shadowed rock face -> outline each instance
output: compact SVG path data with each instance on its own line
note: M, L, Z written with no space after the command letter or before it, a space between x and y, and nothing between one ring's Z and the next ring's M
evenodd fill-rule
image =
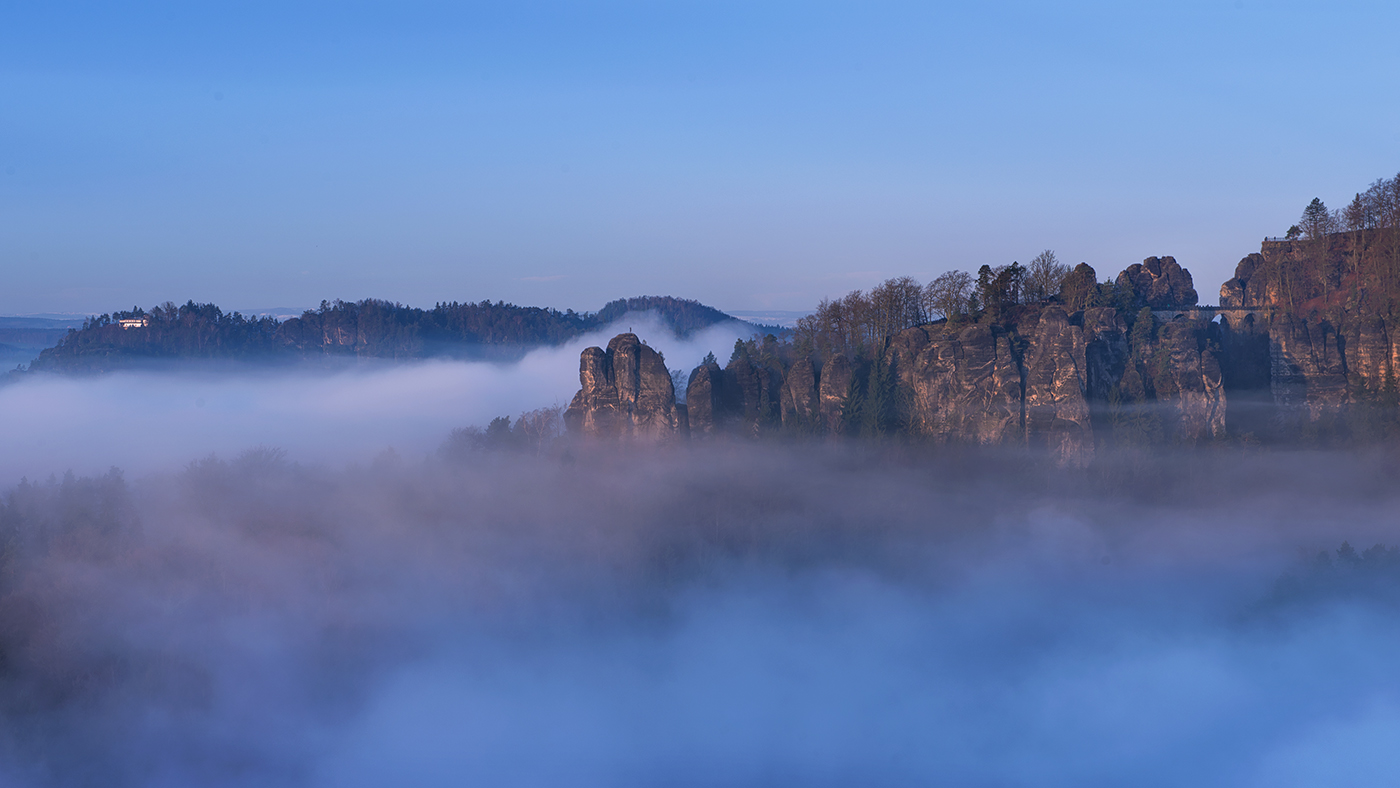
M1173 407L1175 437L1181 442L1192 443L1224 435L1226 423L1226 400L1219 361L1211 350L1201 348L1200 328L1187 321L1176 321L1162 325L1159 339L1169 360L1167 374L1158 381L1157 399Z
M1131 285L1140 302L1154 309L1171 309L1197 305L1198 299L1190 273L1179 265L1172 256L1146 258L1142 264L1133 264L1120 274L1117 281L1121 285Z
M781 371L742 358L732 361L723 370L714 364L701 365L691 372L687 388L687 401L691 403L689 412L690 430L696 436L722 433L755 435L766 429L775 429L783 423L783 398L788 396L785 378Z
M724 382L732 385L736 393L740 416L739 429L748 434L757 434L764 429L775 428L781 424L780 405L783 376L781 372L745 356L731 361L724 371Z
M588 348L580 355L580 389L563 416L570 431L590 437L662 440L673 438L686 432L686 422L676 404L671 377L660 354L642 343L635 334L627 333L612 338L606 351L596 347Z
M714 433L718 424L723 418L725 407L722 397L723 382L721 369L715 364L702 364L692 371L687 382L686 398L690 431L693 436L708 435Z
M1285 424L1316 421L1346 405L1348 401L1346 366L1338 336L1331 324L1324 320L1311 321L1302 319L1276 318L1270 328L1271 387L1280 418Z
M1130 353L1127 325L1122 315L1115 308L1099 307L1085 310L1082 317L1084 336L1086 344L1085 357L1086 368L1085 397L1094 402L1104 402L1108 400L1110 391L1121 379L1125 372Z

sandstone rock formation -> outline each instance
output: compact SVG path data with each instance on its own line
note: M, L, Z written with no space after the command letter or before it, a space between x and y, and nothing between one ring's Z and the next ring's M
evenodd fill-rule
M570 431L589 437L661 440L672 439L687 432L685 410L677 406L671 377L660 354L642 343L635 334L625 333L612 338L606 351L596 347L587 348L581 355L580 374L581 389L575 396L563 417Z
M1360 280L1345 280L1361 258L1376 252L1362 238L1343 233L1316 241L1266 241L1259 252L1245 256L1237 265L1234 276L1221 286L1221 305L1261 310L1241 331L1267 336L1268 352L1267 378L1275 409L1275 423L1284 432L1312 423L1336 419L1351 405L1376 397L1393 387L1400 368L1400 345L1396 341L1397 328L1392 317L1369 301L1369 290ZM1232 356L1226 369L1227 378L1242 365Z
M750 436L781 430L794 434L899 434L936 443L1020 445L1047 450L1067 465L1087 465L1102 441L1139 445L1163 440L1189 444L1218 439L1230 431L1288 438L1300 433L1295 427L1325 420L1346 429L1338 416L1354 403L1393 408L1400 364L1400 330L1386 314L1346 312L1334 302L1300 315L1277 308L1276 268L1290 263L1286 244L1266 245L1262 253L1246 257L1222 289L1222 304L1251 311L1223 311L1215 324L1210 313L1184 309L1197 300L1189 273L1170 258L1149 258L1119 275L1153 312L1094 305L1106 299L1089 266L1079 266L1075 287L1061 288L1060 301L1072 296L1088 306L1077 310L1054 303L1023 304L1004 314L1005 323L946 321L915 326L857 351L793 357L793 348L773 341L740 343L726 368L708 362L692 371L687 387L688 412L676 403L663 359L628 333L615 338L605 351L592 347L581 356L581 389L566 414L571 431L594 436L665 438L684 434Z
M1043 310L1025 359L1025 429L1028 446L1048 448L1062 463L1083 467L1091 461L1094 453L1094 440L1088 401L1086 397L1087 379L1086 343L1082 327L1073 325L1062 308L1052 306Z
M1343 333L1344 361L1348 378L1357 384L1372 391L1378 391L1396 383L1394 373L1400 360L1400 347L1394 343L1395 334L1394 327L1386 318L1379 315L1366 315L1353 320Z
M763 429L781 425L780 407L782 382L782 373L757 359L751 359L745 354L730 362L724 371L725 378L737 389L738 401L741 405L742 430L755 435Z
M1121 379L1125 371L1130 352L1126 321L1118 310L1110 307L1098 307L1085 310L1082 316L1082 323L1086 345L1085 352L1085 395L1090 400L1104 402L1108 400L1110 391Z
M723 389L722 370L714 362L698 366L689 376L686 392L686 400L690 433L695 436L713 434L724 418L727 409Z
M899 430L940 443L1020 445L1047 449L1064 464L1082 466L1093 460L1096 440L1093 409L1104 406L1110 390L1125 380L1129 352L1124 320L1114 308L1098 307L1072 315L1052 304L1023 326L1024 334L987 324L960 325L932 324L908 329L890 339L881 358L894 372ZM841 434L852 392L868 397L870 362L858 369L842 354L824 360L820 368L808 358L794 360L785 373L740 354L724 369L708 362L692 371L687 388L688 412L676 406L662 358L629 333L610 341L607 351L591 347L581 355L581 388L565 416L571 430L587 436L665 438L680 435L755 435L782 427L796 434ZM1180 321L1162 326L1158 340L1166 365L1158 374L1156 397L1178 414L1170 430L1189 442L1222 433L1225 402L1219 364L1210 350L1201 350L1201 322Z
M1338 334L1328 321L1280 317L1270 325L1271 385L1280 420L1287 425L1317 421L1340 411L1349 402L1346 367Z
M690 429L696 437L721 433L754 435L765 429L777 429L782 423L782 405L786 390L783 373L764 363L756 363L745 356L732 360L723 370L713 363L701 365L691 372L687 387L686 400L690 403L689 414Z
M1197 305L1198 299L1190 273L1179 265L1172 256L1146 258L1142 264L1134 264L1119 274L1117 281L1120 285L1131 285L1141 303L1154 309L1171 309Z
M1209 348L1202 348L1201 328L1196 321L1182 321L1167 322L1161 328L1159 340L1168 360L1167 372L1156 380L1157 400L1171 407L1172 423L1168 425L1173 436L1178 442L1191 443L1224 436L1226 426L1226 398L1218 359Z
M910 432L941 442L956 441L982 444L1017 443L1022 434L1022 372L1008 333L990 325L973 325L950 333L941 326L917 327L906 330L891 341L891 357L900 386L907 390L908 411L902 414Z
M825 361L822 367L819 381L818 394L819 425L827 432L835 434L840 431L847 394L851 386L854 375L849 362L844 355L837 355Z
M821 419L821 401L819 397L817 372L815 366L810 359L802 358L794 362L788 372L781 389L781 413L783 426L793 432L804 434L816 432Z
M1234 277L1222 284L1220 292L1220 305L1227 307L1259 306L1266 303L1272 298L1265 286L1267 281L1265 277L1255 278L1254 274L1265 262L1261 253L1253 253L1242 259L1237 265Z
M1080 263L1074 267L1068 275L1062 280L1058 296L1061 304L1069 311L1078 311L1086 308L1093 300L1097 293L1098 285L1097 275L1094 269L1086 263Z

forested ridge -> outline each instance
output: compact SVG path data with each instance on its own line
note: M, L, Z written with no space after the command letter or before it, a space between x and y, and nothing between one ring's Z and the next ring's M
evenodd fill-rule
M30 366L31 371L101 371L143 362L184 359L300 362L341 358L413 359L434 356L498 359L517 358L530 348L561 343L605 326L631 312L654 311L681 336L735 318L696 301L665 296L646 296L612 301L596 313L519 306L501 301L469 303L441 302L428 310L382 300L325 301L316 309L284 321L223 311L216 305L191 302L114 312L90 318L40 355ZM123 327L123 321L141 321L137 327Z

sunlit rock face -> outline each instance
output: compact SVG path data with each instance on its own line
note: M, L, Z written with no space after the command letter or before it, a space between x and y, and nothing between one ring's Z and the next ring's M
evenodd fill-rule
M1172 443L1189 445L1225 438L1228 431L1286 438L1299 426L1308 435L1355 430L1353 411L1392 408L1400 357L1395 321L1385 315L1312 312L1297 316L1256 304L1272 298L1263 285L1267 255L1246 258L1222 291L1224 302L1246 306L1208 321L1213 311L1185 310L1197 298L1188 273L1171 258L1150 258L1119 275L1140 299L1137 306L1108 289L1089 294L1096 305L1073 311L1051 301L1018 306L1003 323L943 321L912 327L845 353L800 356L790 347L738 348L726 367L705 363L692 371L686 388L688 405L678 405L663 358L631 334L618 335L605 349L591 347L581 355L579 390L565 416L571 432L591 437L662 440L680 436L844 435L889 436L941 444L1012 445L1046 451L1065 465L1086 466L1106 444ZM1140 307L1182 307L1164 322ZM1238 412L1228 414L1227 387Z
M1169 309L1197 305L1198 297L1189 271L1183 268L1171 256L1146 258L1142 264L1133 264L1120 273L1117 281L1121 285L1131 285L1140 302L1154 309Z
M1056 304L1042 309L1033 323L1023 323L1020 333L1009 333L996 326L976 325L958 328L936 325L908 329L892 339L887 355L895 368L901 390L902 421L911 432L937 441L988 444L1020 444L1049 451L1064 465L1085 466L1094 459L1096 439L1093 415L1095 403L1106 403L1112 390L1123 380L1130 356L1126 325L1119 310L1098 306L1072 315ZM1166 406L1167 430L1175 441L1191 443L1224 435L1226 402L1219 360L1204 342L1203 327L1185 321L1165 327L1148 356L1161 356L1156 399Z
M1028 446L1048 448L1062 463L1084 467L1093 459L1094 439L1086 391L1088 379L1087 346L1083 328L1070 323L1068 315L1057 305L1042 310L1039 323L1025 358L1025 429Z
M985 444L1016 443L1022 436L1022 371L1012 349L1011 335L990 325L974 325L950 331L943 326L927 326L908 329L891 340L891 356L898 382L907 391L907 421L911 432L937 440Z
M1356 272L1381 263L1386 235L1339 233L1320 241L1265 241L1260 250L1241 259L1232 278L1221 286L1221 305L1261 309L1245 332L1268 337L1268 378L1280 435L1307 425L1321 425L1324 432L1337 426L1351 408L1394 407L1391 399L1400 365L1400 326L1384 304L1383 289ZM1236 369L1226 364L1227 377Z
M1269 277L1255 277L1255 272L1266 262L1260 253L1253 253L1241 259L1237 265L1234 277L1222 284L1220 292L1220 305L1226 307L1260 306L1268 304L1275 293L1266 288L1270 281Z
M564 415L570 432L596 438L633 438L651 440L667 440L685 434L687 425L681 410L677 407L672 380L661 355L640 341L635 334L625 333L612 338L606 351L593 346L582 352L580 362L580 389Z
M1396 326L1393 320L1379 315L1366 315L1353 320L1342 333L1345 352L1345 371L1353 385L1374 392L1379 392L1395 384L1396 361L1400 356L1400 349L1395 342L1397 335Z
M1263 251L1244 256L1235 267L1235 275L1221 284L1221 307L1276 307L1284 301L1281 290L1283 277L1278 276L1278 265L1298 265L1298 254L1291 252L1292 244L1264 244Z
M904 395L900 397L901 415L911 432L942 442L989 444L1025 444L1047 448L1065 464L1084 465L1091 461L1095 449L1088 394L1092 373L1088 350L1092 343L1095 349L1093 361L1104 386L1112 386L1121 375L1127 345L1121 321L1112 310L1095 310L1095 327L1090 335L1057 305L1043 309L1035 328L1023 341L996 326L978 325L950 328L943 324L910 328L893 338L887 354Z
M829 432L834 434L840 430L847 396L853 377L853 373L849 361L841 354L827 360L823 365L818 385L819 413L819 425Z
M802 358L794 362L782 384L781 393L781 414L783 427L794 432L806 433L814 431L821 417L820 399L818 389L818 379L816 369L810 359Z

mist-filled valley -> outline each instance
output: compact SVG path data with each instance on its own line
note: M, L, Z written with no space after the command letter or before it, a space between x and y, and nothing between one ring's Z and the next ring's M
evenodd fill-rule
M638 2L72 3L8 2L0 26L0 788L1371 788L1400 782L1400 105L1383 99L1400 76L1400 3L672 3Z
M1373 785L1395 779L1400 706L1391 657L1400 645L1400 554L1376 545L1400 545L1400 457L1388 451L1264 451L1246 446L1104 452L1082 470L1025 449L729 438L663 445L568 440L502 447L450 438L450 429L548 404L575 386L568 348L514 365L413 365L324 376L131 374L91 379L36 379L6 388L7 482L0 514L0 784L7 785L1000 785ZM731 337L659 346L677 366Z
M1357 232L1266 243L1222 289L1230 304L1200 306L1189 272L1172 258L1149 258L1102 282L1087 263L1068 270L1048 251L1031 265L948 273L925 286L906 276L830 302L776 334L727 318L681 327L677 298L605 325L597 315L549 312L574 332L485 354L398 354L419 336L366 319L366 301L303 314L322 331L222 315L186 323L199 304L91 319L0 389L0 786L846 786L1287 786L1388 784L1399 777L1400 692L1392 660L1400 639L1400 476L1393 312L1366 303L1306 314L1271 295L1277 272L1340 269L1352 257L1389 272L1400 262ZM315 339L277 363L226 351L208 327ZM399 312L430 327L462 306ZM483 315L521 311L483 302Z
M5 436L5 451L0 454L0 480L41 479L70 469L83 474L100 473L115 465L130 473L162 470L214 452L227 456L261 445L283 448L301 462L366 462L387 448L415 458L435 450L452 427L487 423L494 418L567 403L578 387L577 361L581 348L606 342L617 330L636 327L675 367L689 370L707 353L727 353L746 326L736 323L710 327L680 340L656 315L643 313L556 347L535 348L518 361L499 362L435 359L407 362L360 360L323 369L218 363L175 363L101 375L32 374L0 388L0 432Z

